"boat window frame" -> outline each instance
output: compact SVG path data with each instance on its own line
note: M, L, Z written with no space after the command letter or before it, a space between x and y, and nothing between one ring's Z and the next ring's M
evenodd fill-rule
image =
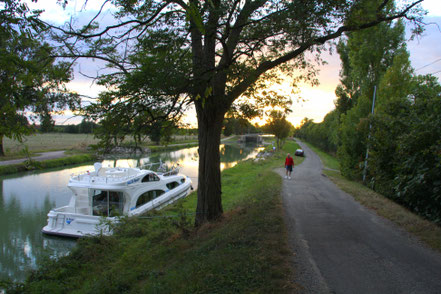
M160 178L154 173L150 173L146 174L142 179L141 182L144 183L160 181Z
M91 201L91 210L93 216L97 216L112 217L123 215L124 211L125 201L125 197L124 192L115 190L94 189L90 189ZM96 213L95 207L97 206L95 201L95 197L103 194L105 191L105 199L101 201L106 207ZM110 201L112 196L116 196L114 195L118 195L118 201ZM95 193L100 190L99 194ZM116 214L113 212L116 210ZM113 208L116 207L116 209Z
M137 197L135 205L135 209L140 207L150 202L164 194L165 194L165 191L161 189L152 189L154 190L149 190L144 192ZM155 193L151 199L140 204L138 204L139 200L146 194L151 192L155 192ZM158 195L157 193L158 191L163 192Z
M166 184L166 185L169 190L172 190L181 185L178 181L172 181Z

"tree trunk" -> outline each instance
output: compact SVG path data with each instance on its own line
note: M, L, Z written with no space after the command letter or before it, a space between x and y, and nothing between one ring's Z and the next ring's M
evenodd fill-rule
M0 156L5 156L3 143L4 136L2 135L0 135Z
M199 163L198 186L198 197L195 222L196 227L206 222L218 219L223 214L221 194L220 158L219 148L222 126L223 114L219 113L214 114L215 110L211 112L206 109L197 106L198 116ZM206 115L210 113L213 115Z

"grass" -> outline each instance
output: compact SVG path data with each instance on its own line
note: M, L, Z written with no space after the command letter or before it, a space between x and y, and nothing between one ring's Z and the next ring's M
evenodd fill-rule
M380 216L386 218L413 235L430 247L441 252L441 227L413 213L406 208L379 194L358 182L348 180L340 174L339 169L338 159L328 154L309 144L306 144L318 154L325 166L332 170L325 170L324 173L341 189L354 197L354 199L366 207L374 211Z
M308 143L306 143L310 149L311 148L316 154L318 154L325 168L330 169L332 169L338 171L340 170L340 167L338 159L334 156L331 155L327 153Z
M3 160L7 160L19 157L24 147L26 145L30 153L33 153L62 150L85 150L90 144L95 144L99 141L94 138L92 134L78 134L56 133L46 133L42 134L37 134L29 136L25 136L23 143L8 138L4 138L4 147L7 158L3 158Z
M282 216L281 193L281 177L272 171L274 167L282 166L286 152L292 152L297 146L292 142L288 142L285 150L264 161L255 162L248 160L222 172L222 197L225 214L222 219L195 229L192 225L196 202L196 192L164 210L150 214L148 218L137 218L123 219L120 226L116 227L114 236L87 238L81 239L71 254L56 261L49 260L33 273L24 284L10 284L6 285L10 293L293 293L299 288L291 282L294 274L290 265L292 255L287 243L287 234Z

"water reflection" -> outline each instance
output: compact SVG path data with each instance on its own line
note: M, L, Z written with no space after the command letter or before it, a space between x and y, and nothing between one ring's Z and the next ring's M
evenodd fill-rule
M41 174L23 175L19 177L12 178L12 177L0 179L0 242L1 246L0 267L0 278L4 278L8 277L17 280L21 280L25 278L26 272L37 267L38 262L50 256L56 256L60 254L65 254L76 244L71 240L58 238L54 240L44 238L41 234L42 224L46 223L47 212L58 204L65 204L71 196L67 192L63 193L60 184L66 185L66 181L57 182L61 179L58 174L63 171ZM49 178L53 178L52 182Z
M8 277L17 280L24 280L27 271L38 267L39 263L50 257L65 255L75 246L75 241L71 239L45 236L41 234L41 230L47 221L47 214L51 208L67 205L71 196L71 192L66 186L71 174L93 169L93 164L42 172L28 173L5 177L0 177L0 279ZM112 159L103 161L103 166L135 167L154 162L162 161L168 163L179 163L182 168L181 172L192 178L193 186L197 188L198 158L197 147L168 152L156 153L152 156L132 159ZM221 170L236 165L238 161L255 156L260 149L256 146L221 145Z
M119 158L104 160L102 165L108 167L113 167L117 166L122 167L137 167L161 161L170 164L178 163L181 168L181 172L191 178L193 183L193 187L197 189L198 167L198 147L192 147L179 150L155 153L151 156L134 159ZM239 161L254 157L256 156L259 151L263 150L263 148L256 145L223 144L220 145L221 165L221 170L235 166Z

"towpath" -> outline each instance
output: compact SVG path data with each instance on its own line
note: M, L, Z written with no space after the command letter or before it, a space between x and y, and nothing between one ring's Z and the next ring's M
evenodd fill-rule
M377 294L412 293L430 294L441 293L441 254L433 251L421 244L414 238L393 224L355 202L351 196L341 191L322 172L322 165L318 156L303 143L298 142L304 150L306 158L303 163L295 167L292 180L283 179L283 201L291 246L295 256L294 261L296 282L304 287L304 293L358 293L373 293ZM279 175L284 176L284 169L277 169Z

